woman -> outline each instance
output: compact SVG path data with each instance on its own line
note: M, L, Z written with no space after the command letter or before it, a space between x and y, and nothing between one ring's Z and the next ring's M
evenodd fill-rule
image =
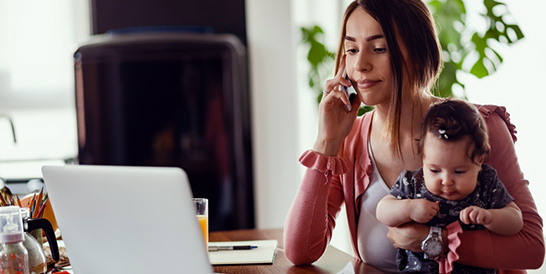
M441 99L431 95L429 89L438 75L441 65L439 44L435 32L434 22L426 6L419 0L366 0L352 2L345 11L336 61L336 76L325 83L325 93L319 107L319 132L313 148L302 155L299 161L308 168L285 223L285 249L287 257L295 264L309 264L320 258L328 244L341 206L345 204L355 257L381 270L396 272L395 258L397 248L422 252L421 244L429 235L429 227L413 223L394 228L388 228L380 223L374 215L378 201L386 195L402 169L414 170L422 166L417 147L421 120L429 106ZM524 227L516 236L500 236L485 230L463 232L459 224L455 223L442 230L443 256L448 264L454 262L483 268L512 269L539 268L544 259L544 241L542 231L542 222L518 163L514 148L515 130L503 108L494 106L478 106L487 124L491 147L491 153L485 162L499 171L499 176L523 213ZM352 111L347 112L344 105L350 102L338 89L339 85L356 88L358 95L352 104ZM357 108L361 103L374 106L375 110L357 119ZM344 70L351 81L342 78ZM480 245L475 244L480 238Z

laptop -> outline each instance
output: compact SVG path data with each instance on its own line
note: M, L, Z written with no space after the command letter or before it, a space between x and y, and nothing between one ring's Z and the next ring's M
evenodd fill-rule
M209 261L202 234L196 218L192 200L192 194L187 175L182 169L171 167L138 167L116 166L69 165L65 166L43 166L42 171L45 184L64 242L74 274L116 273L213 273L212 267Z

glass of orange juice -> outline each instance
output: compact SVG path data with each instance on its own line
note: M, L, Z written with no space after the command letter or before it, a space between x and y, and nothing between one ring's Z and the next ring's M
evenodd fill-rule
M198 222L202 230L203 235L206 249L207 251L208 249L208 199L206 198L193 198L193 203L196 209L196 214Z

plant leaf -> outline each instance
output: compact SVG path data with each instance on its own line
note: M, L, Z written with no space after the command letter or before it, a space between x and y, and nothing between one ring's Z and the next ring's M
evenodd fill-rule
M470 71L470 73L481 79L482 78L489 75L489 73L483 62L484 60L483 56L482 58L481 56L478 61L474 64Z

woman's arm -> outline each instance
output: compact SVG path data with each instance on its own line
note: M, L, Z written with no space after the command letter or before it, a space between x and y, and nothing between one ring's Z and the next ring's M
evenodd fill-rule
M480 109L487 123L491 149L491 153L486 162L497 170L499 177L522 212L523 227L520 232L512 236L502 236L486 230L464 231L460 236L461 244L456 251L460 256L458 263L487 268L508 269L531 269L538 268L543 264L545 252L542 219L539 215L531 193L528 187L529 182L525 180L520 169L514 146L515 136L511 135L516 131L509 121L509 116L503 108L492 106L482 106Z
M290 261L297 265L312 263L320 258L330 241L336 218L344 201L344 196L340 176L348 171L347 166L342 158L338 156L348 135L353 128L357 116L360 99L356 97L351 111L347 112L344 104L349 103L347 97L338 89L339 85L350 86L351 82L343 77L345 62L343 57L342 64L335 77L326 81L323 96L319 105L319 128L317 138L312 150L305 152L300 158L300 162L308 168L306 172L302 183L285 220L284 238L285 254Z
M320 258L324 252L331 238L333 229L335 226L335 219L340 210L343 203L343 193L339 179L339 175L346 172L347 168L344 162L340 157L334 156L327 156L311 151L306 151L300 159L300 162L308 168L305 175L299 190L291 206L285 221L284 230L284 239L285 253L288 259L296 265L300 265L311 264Z

